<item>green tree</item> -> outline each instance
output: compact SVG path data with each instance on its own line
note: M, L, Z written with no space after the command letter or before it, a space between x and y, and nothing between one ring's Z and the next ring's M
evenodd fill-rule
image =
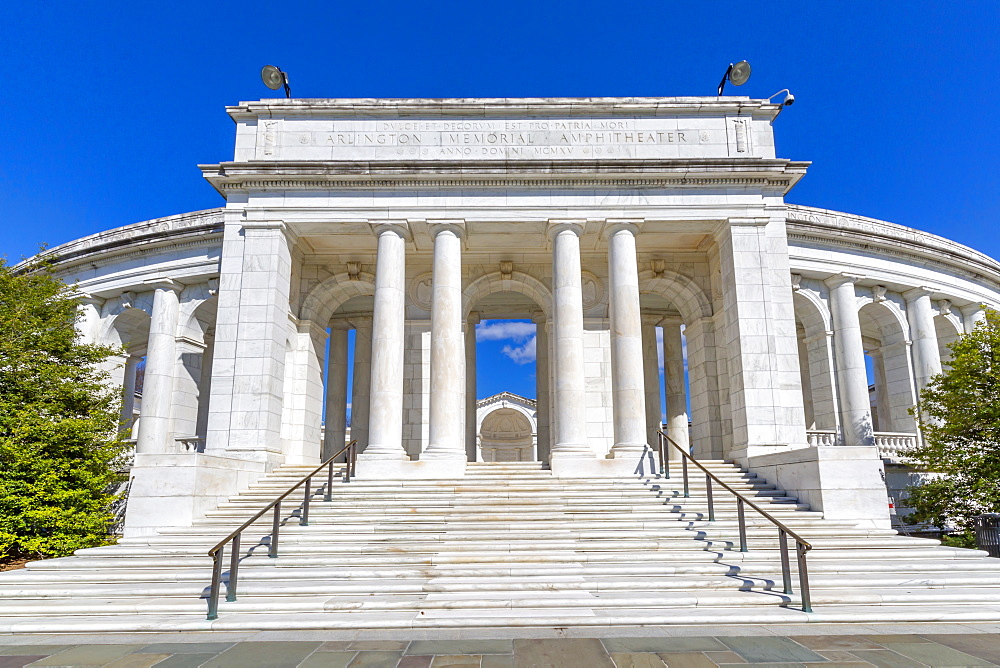
M115 352L109 347L80 344L73 325L78 317L78 302L72 298L70 288L54 276L48 266L36 266L29 272L15 271L0 257L0 558L32 558L68 555L74 550L106 543L114 519L110 507L121 476L115 471L125 455L125 446L117 434L121 400L108 384L108 373L97 366Z
M916 511L909 516L910 521L925 522L938 526L954 526L958 532L952 543L967 546L974 545L972 517L985 512L1000 512L1000 311L988 310L985 318L972 331L951 344L952 358L946 363L944 372L934 377L920 394L919 411L914 411L920 418L924 442L909 454L917 468L930 474L924 483L909 488L907 504Z

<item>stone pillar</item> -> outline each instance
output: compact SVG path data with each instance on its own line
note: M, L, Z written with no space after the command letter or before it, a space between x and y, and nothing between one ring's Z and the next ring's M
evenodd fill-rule
M291 276L291 250L284 224L279 221L248 221L227 219L224 235L219 289L206 451L217 454L238 452L240 457L273 464L283 459L281 433L284 396L285 360L289 329L289 296Z
M131 438L135 400L136 376L137 367L142 358L136 355L132 355L127 358L124 366L123 387L123 398L120 430L125 434L125 438Z
M594 451L586 445L585 381L582 296L582 283L579 236L583 233L583 221L551 221L549 231L553 246L553 307L554 335L553 348L555 355L553 362L554 380L554 411L556 415L555 434L551 451L552 461L561 458L594 458Z
M830 303L834 334L834 347L841 412L841 424L843 432L843 444L847 446L874 446L874 439L862 338L855 287L856 276L841 274L832 277L826 281L830 289Z
M971 333L977 324L986 319L986 310L982 304L972 304L959 309L963 315L963 322L965 333Z
M348 334L345 321L338 321L330 324L329 345L329 354L327 362L324 439L321 459L325 461L344 447L346 443L346 417L348 362ZM341 454L336 461L345 461L345 455Z
M443 221L430 223L434 247L432 278L430 399L428 447L420 459L467 459L464 438L463 411L459 408L465 405L465 343L462 331L462 266L461 247L465 221Z
M372 225L377 238L377 252L372 337L370 398L368 426L368 444L362 456L367 459L403 460L406 456L402 443L403 379L405 322L405 243L408 233L405 222Z
M907 305L907 316L911 335L916 388L919 393L934 375L941 373L942 368L934 320L934 312L930 297L934 289L922 287L903 292Z
M872 413L873 431L895 431L890 411L885 368L885 363L881 349L870 353L873 365L873 371L875 390L875 408ZM869 405L871 405L871 397L869 397Z
M687 390L685 380L683 352L683 344L680 318L667 318L660 322L663 332L664 387L666 402L666 435L684 450L689 451L689 434L687 402ZM681 454L671 447L669 460L680 460Z
M142 418L135 453L146 454L158 454L168 452L169 448L171 407L173 387L173 376L176 354L176 334L179 310L179 294L183 286L169 279L153 283L154 293L146 360L142 408Z
M466 321L465 338L465 421L466 449L466 459L470 462L477 462L477 388L476 325L481 321L480 313L472 312Z
M656 333L656 327L662 316L656 315L642 315L642 340L644 375L644 388L646 416L646 442L652 445L658 442L658 432L662 427L661 399L660 388Z
M691 410L691 443L696 457L703 459L722 459L725 451L724 436L726 432L723 407L725 398L724 383L727 374L725 360L719 358L722 353L716 342L717 337L714 317L704 316L686 324L685 336L688 348L688 370ZM671 395L668 389L667 406L669 423L671 412ZM679 371L683 374L683 362ZM667 339L665 331L665 346Z
M643 452L647 446L644 369L635 236L639 228L632 222L614 222L609 224L605 232L608 243L609 277L609 302L611 337L612 383L614 426L614 443L611 453L614 458Z
M551 440L549 398L549 350L548 321L546 315L541 312L532 313L532 319L536 326L536 417L537 429L536 433L537 455L537 461L548 461L551 449Z
M720 332L718 344L728 355L727 363L733 444L726 456L743 463L746 457L806 443L806 439L787 242L783 218L760 217L756 218L730 218L717 235L721 283L724 326Z
M369 443L368 433L370 400L372 336L372 318L364 316L350 318L355 330L355 337L351 409L351 440L357 440L359 452L363 452Z

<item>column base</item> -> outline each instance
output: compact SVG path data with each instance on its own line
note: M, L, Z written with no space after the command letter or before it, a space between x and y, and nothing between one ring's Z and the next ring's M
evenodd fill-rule
M874 446L810 446L769 454L749 457L749 469L810 506L814 510L821 511L825 519L853 521L858 527L885 529L891 528L886 487L882 477L883 464Z
M154 535L160 529L192 526L193 522L204 517L207 511L215 510L219 504L250 485L273 468L275 463L201 453L137 455L130 472L132 483L128 499L123 534L125 538Z
M649 448L641 452L621 452L607 458L585 457L552 456L550 460L550 468L554 477L575 478L579 477L590 478L651 477L659 474L658 456Z
M462 458L447 458L413 461L404 458L396 459L391 459L375 456L367 456L359 454L357 460L356 478L360 480L403 479L443 479L464 478L466 469L466 460Z

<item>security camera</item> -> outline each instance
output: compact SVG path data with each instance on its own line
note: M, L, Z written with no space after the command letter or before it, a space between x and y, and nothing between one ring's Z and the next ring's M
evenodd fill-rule
M794 103L795 99L793 94L789 93L783 102L784 106L790 106Z
M782 103L783 106L789 106L794 103L794 97L788 89L782 89L776 93L766 99L769 103L776 97L785 92L786 96Z

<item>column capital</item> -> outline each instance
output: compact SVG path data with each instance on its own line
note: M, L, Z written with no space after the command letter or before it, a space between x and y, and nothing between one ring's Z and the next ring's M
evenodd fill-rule
M427 226L432 239L436 237L439 233L446 231L451 231L460 239L464 239L466 235L466 221L463 219L427 219Z
M239 221L243 229L262 230L278 230L284 232L288 230L286 223L280 220L249 220Z
M363 315L351 316L346 320L356 329L367 328L371 328L373 320L373 316Z
M664 318L663 313L642 313L640 316L641 322L644 325L657 327Z
M168 290L179 293L186 287L184 285L168 277L158 278L148 279L143 281L143 286L150 290Z
M863 280L865 276L857 274L845 273L839 273L824 279L824 283L831 288L835 288L848 282L854 284L859 280Z
M727 224L731 227L758 227L765 226L773 219L769 217L731 217L726 219Z
M938 291L935 288L927 286L921 286L902 292L902 295L907 302L911 302L926 296L929 296Z
M378 237L387 232L395 232L401 238L408 241L411 237L408 221L404 220L387 220L383 221L368 221L373 234Z
M586 222L586 219L549 219L548 224L547 235L550 240L558 233L568 230L574 232L578 237L582 236Z
M331 320L328 325L331 330L343 330L345 331L353 328L352 322L345 317L338 317Z
M83 305L90 305L100 307L107 301L103 298L98 297L89 293L77 293L70 296Z
M480 312L472 311L467 315L466 322L472 325L478 324L482 321L482 317Z
M677 315L665 315L667 316L662 316L657 324L662 327L671 326L680 326L684 324L683 316Z
M631 232L633 236L638 235L644 222L644 219L609 218L605 220L603 228L601 232L601 238L606 240L612 235L620 231L625 230Z

